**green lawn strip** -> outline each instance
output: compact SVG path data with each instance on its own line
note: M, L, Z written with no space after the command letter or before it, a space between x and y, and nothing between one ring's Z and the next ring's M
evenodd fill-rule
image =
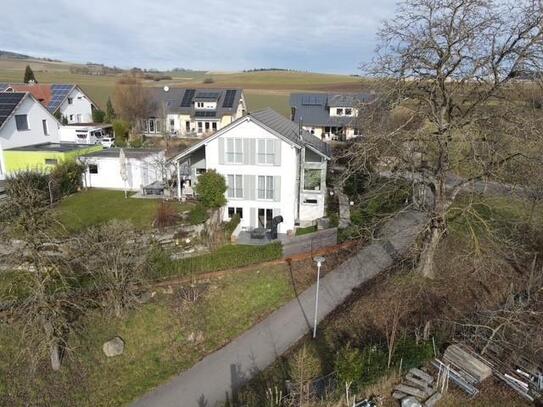
M69 232L77 232L85 228L109 221L113 219L124 220L128 220L132 222L136 228L143 229L152 227L152 223L154 218L159 201L157 200L131 198L125 199L123 191L117 191L97 189L91 189L70 196L62 200L55 209L55 211L60 221ZM179 204L179 210L189 209L191 204Z
M165 279L180 276L227 270L275 260L282 257L282 248L280 243L277 242L266 245L259 246L237 245L225 245L213 252L206 254L179 260L170 260L167 253L163 251L157 252L153 259L155 266L153 270L153 277L157 279Z
M152 301L130 312L122 319L107 317L97 312L90 314L81 321L82 330L69 341L74 352L58 373L41 376L34 391L39 392L53 381L68 394L71 402L85 406L126 404L173 376L189 368L206 355L223 346L294 296L286 265L275 265L264 268L256 267L249 272L231 275L211 281L197 303L182 306L180 296L158 293ZM0 376L8 374L10 362L17 351L16 331L7 326L0 326L0 345L3 351L0 355ZM116 335L122 336L126 343L124 355L107 359L102 352L102 344ZM191 333L201 333L202 337L200 341L189 340ZM73 376L77 370L84 378L82 382L74 381Z
M297 228L296 231L296 236L299 236L308 234L313 233L317 231L317 227L315 226L308 226L310 227L301 228Z

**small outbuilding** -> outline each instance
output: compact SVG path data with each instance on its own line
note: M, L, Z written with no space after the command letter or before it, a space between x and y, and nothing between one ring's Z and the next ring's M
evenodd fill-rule
M85 155L78 159L86 166L83 182L85 187L112 189L134 191L143 191L144 187L151 184L161 183L167 175L165 173L165 163L166 163L164 150L159 149L139 148L126 148L122 149L125 157L124 161L126 180L123 180L122 171L123 161L121 158L121 148L111 148Z

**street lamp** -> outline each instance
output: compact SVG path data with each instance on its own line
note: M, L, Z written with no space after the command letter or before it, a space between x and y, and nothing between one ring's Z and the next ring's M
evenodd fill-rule
M313 338L316 338L317 321L318 305L319 288L320 282L320 271L321 267L325 260L325 258L321 256L317 256L313 259L317 264L317 282L316 287L315 304L314 319L313 334Z

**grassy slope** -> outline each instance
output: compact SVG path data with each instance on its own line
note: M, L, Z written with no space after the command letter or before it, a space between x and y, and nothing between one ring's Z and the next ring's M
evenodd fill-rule
M149 81L144 82L146 86L184 86L220 88L239 87L245 89L250 110L258 110L269 106L284 114L289 116L288 95L291 91L301 90L320 91L355 91L360 90L362 83L360 79L348 76L298 72L268 71L264 72L216 73L212 72L177 72L167 73L173 79L159 82ZM71 64L30 60L0 59L0 82L22 82L25 65L30 64L39 82L65 83L77 83L104 109L108 96L111 96L117 76L94 76L74 74L69 71ZM214 84L202 84L204 78L213 78Z
M205 355L222 346L294 296L285 264L262 269L254 267L243 273L232 274L210 282L205 293L196 304L183 305L179 294L169 295L159 293L152 301L118 320L97 314L86 317L82 322L81 336L71 342L74 355L69 357L59 373L41 375L39 380L26 387L42 403L54 405L118 405L127 403L176 374L190 367ZM8 391L15 392L19 390L9 386L25 386L25 373L9 371L17 349L15 332L4 326L0 326L0 342L2 346L0 357L0 377L11 376L15 383L0 383L0 403ZM117 335L121 336L127 344L123 356L109 359L104 356L101 349L102 343ZM191 333L202 334L201 340L189 340ZM51 389L51 380L56 384Z
M90 226L109 221L110 219L129 220L138 228L146 228L151 227L159 200L152 200L131 198L125 199L123 192L97 189L92 189L70 196L62 200L55 210L61 223L71 232L76 232ZM190 204L180 204L180 210L187 209Z

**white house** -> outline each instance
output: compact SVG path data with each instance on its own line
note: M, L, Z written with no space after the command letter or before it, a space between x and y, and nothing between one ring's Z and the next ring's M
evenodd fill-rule
M362 121L359 117L360 105L371 102L376 97L372 94L361 93L353 94L302 93L294 93L290 95L289 104L291 108L291 119L302 126L307 131L324 141L337 140L348 140L363 135Z
M35 99L33 95L27 92L10 92L8 93L0 93L0 180L4 179L8 171L4 157L4 150L45 143L58 143L60 124L56 118L40 103ZM14 162L11 169L18 165L22 166L25 163L18 163Z
M154 149L123 149L126 159L126 173L127 179L126 183L122 180L121 171L120 148L111 148L81 156L79 160L86 165L86 171L84 175L84 183L85 187L101 188L121 190L140 191L143 187L158 181L162 183L164 176L163 171L165 159L164 150Z
M50 111L49 112L70 124L75 123L90 123L93 121L92 112L99 107L78 85L72 84L41 84L36 83L24 84L18 84L4 83L0 85L0 92L29 92Z
M198 176L212 168L225 177L228 187L226 195L227 203L223 212L223 217L226 222L233 214L238 213L241 217L241 227L246 230L261 228L270 229L272 218L279 215L283 216L283 221L278 227L278 233L287 233L295 229L296 225L306 225L325 215L326 179L327 162L330 158L330 147L308 132L299 129L299 126L271 109L249 114L241 118L171 159L177 163L178 193L179 198L183 193L185 185L197 183Z
M242 89L198 89L170 88L166 86L162 88L151 88L147 90L150 100L150 104L153 110L149 117L143 118L139 122L140 130L148 136L167 134L178 136L184 136L201 137L212 134L246 114L247 107Z

